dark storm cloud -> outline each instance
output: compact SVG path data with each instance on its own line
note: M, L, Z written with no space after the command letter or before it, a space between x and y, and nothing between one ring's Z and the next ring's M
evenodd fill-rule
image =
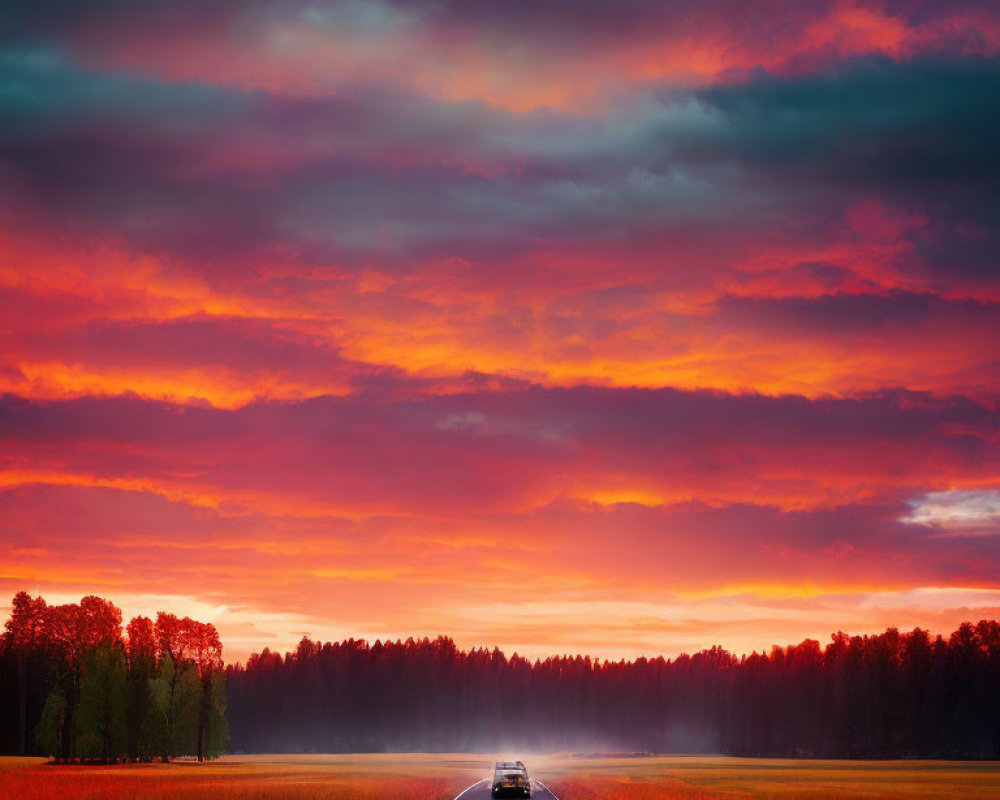
M13 337L12 345L25 355L43 361L64 358L75 364L89 364L97 369L113 364L119 368L150 368L154 371L188 369L223 370L247 375L270 374L296 375L302 377L360 380L383 370L346 359L323 337L284 326L281 322L205 315L169 320L115 321L97 320L56 332L45 332Z
M193 26L216 31L236 22L242 16L251 19L261 3L235 3L230 0L201 0L197 2L149 3L138 4L124 0L95 0L85 3L78 3L71 0L37 0L37 2L4 4L0 11L0 40L17 42L65 40L83 31L109 31L119 34L190 31ZM272 4L276 9L280 6L287 7L292 4Z
M247 261L277 248L309 261L381 253L387 258L488 257L567 239L605 239L722 224L738 232L802 213L837 215L856 197L876 196L936 215L933 234L920 241L918 254L935 269L981 272L991 269L1000 216L991 188L1000 176L1000 160L990 134L1000 122L994 98L1000 90L998 61L978 58L905 64L856 60L826 75L759 79L689 92L646 92L602 119L550 112L514 115L473 102L445 103L388 85L323 97L292 97L78 72L52 51L16 50L0 59L7 89L0 98L0 155L7 178L5 212L27 225L54 216L69 228L120 236L139 250L212 261Z
M795 297L777 298L755 297L722 297L717 304L724 326L728 323L747 324L792 335L814 335L822 337L835 333L847 336L893 326L907 331L932 322L948 328L976 330L980 336L991 329L1000 338L1000 305L972 300L948 300L937 295L894 291L885 295L863 294L829 294L813 298Z
M995 189L1000 177L1000 152L993 141L1000 126L1000 61L975 57L962 59L926 60L903 65L885 61L863 61L839 66L832 74L784 80L767 77L743 85L715 86L697 93L699 102L722 115L728 126L703 131L703 136L681 143L682 157L714 161L725 156L766 180L788 186L791 193L874 196L930 214L934 220L933 235L918 242L919 258L935 270L979 275L983 279L996 274L1000 234L1000 208Z
M793 4L772 0L750 4L736 0L704 0L694 5L680 0L627 0L612 4L596 0L550 0L544 3L510 3L503 0L485 0L473 3L453 0L328 0L319 3L308 0L198 0L181 0L171 3L138 4L121 0L95 0L84 5L70 0L37 0L33 3L9 4L0 14L0 27L10 39L69 37L82 31L90 33L106 29L135 36L144 33L189 33L198 27L218 35L226 31L251 30L285 19L303 18L314 24L366 30L402 18L417 21L420 25L445 37L456 30L472 30L499 36L527 37L550 46L592 44L629 37L661 37L671 34L686 35L709 28L726 33L739 33L743 38L760 37L783 43L788 36L829 15L836 7L836 0L817 0ZM917 26L947 15L991 10L989 0L889 0L871 4L874 10ZM975 42L974 29L965 34Z
M901 390L849 398L772 397L672 390L606 389L580 387L563 389L537 388L439 396L401 402L375 402L371 396L316 398L294 403L255 403L238 410L188 408L131 398L87 398L57 402L35 403L9 396L3 400L0 430L5 440L44 441L103 439L142 442L149 436L179 442L224 439L238 432L269 438L335 443L349 441L377 450L415 442L482 453L494 449L558 459L579 457L582 448L613 458L617 464L647 467L658 460L678 464L699 454L744 449L746 456L790 449L839 451L846 457L877 446L928 446L937 458L946 452L956 461L983 468L1000 457L990 438L1000 419L990 406L961 397L941 398Z
M1000 108L993 99L1000 93L1000 69L996 60L972 58L959 61L925 62L902 65L885 62L856 64L833 75L782 81L767 77L744 86L715 87L698 93L699 101L722 114L729 123L727 131L714 138L713 134L685 149L688 157L715 159L723 153L748 168L784 184L802 183L820 192L863 193L927 211L937 222L935 236L920 245L921 253L940 268L980 270L997 268L987 253L996 251L1000 207L993 190L1000 176L1000 155L992 140L1000 122ZM975 243L961 233L962 224L981 233Z

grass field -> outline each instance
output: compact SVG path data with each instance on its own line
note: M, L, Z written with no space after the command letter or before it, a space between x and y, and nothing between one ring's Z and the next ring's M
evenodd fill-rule
M38 759L0 758L0 797L28 800L74 800L78 798L117 800L192 800L200 798L227 800L397 800L450 800L465 787L485 777L492 764L492 756L461 754L230 756L208 764L186 763L115 766L55 766ZM561 800L790 800L797 797L806 800L952 800L1000 800L1000 763L811 761L706 757L578 758L567 756L524 756L534 777L541 778Z

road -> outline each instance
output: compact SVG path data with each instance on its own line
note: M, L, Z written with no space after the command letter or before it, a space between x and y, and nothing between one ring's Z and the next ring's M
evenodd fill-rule
M484 779L464 789L456 796L455 800L491 800L490 783L489 779ZM531 778L531 800L558 800L558 798L539 780Z

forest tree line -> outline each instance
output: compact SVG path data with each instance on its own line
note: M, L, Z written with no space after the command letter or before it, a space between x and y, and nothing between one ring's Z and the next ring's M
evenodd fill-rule
M202 760L220 755L228 744L221 640L214 626L160 611L155 621L143 616L134 617L123 630L121 610L108 601L95 596L83 597L79 603L48 605L44 599L19 592L13 599L11 616L0 639L0 752L45 755L61 761L95 760L103 762L164 760L188 754Z
M367 643L356 640L320 644L303 638L296 650L283 656L267 650L226 671L233 750L245 752L447 751L606 750L719 753L746 756L798 756L870 758L1000 758L1000 622L965 623L947 638L919 629L904 634L893 628L879 635L851 636L838 632L824 648L816 640L739 658L717 647L691 656L612 662L577 656L532 661L494 649L459 650L449 638Z
M123 631L120 610L102 598L84 597L79 604L49 605L22 592L14 598L13 612L0 639L0 752L41 754L61 759L140 760L217 756L231 743L236 752L291 752L593 750L720 753L749 756L1000 758L1000 622L965 623L948 637L891 629L870 637L836 633L825 647L815 640L738 658L718 647L688 656L610 662L571 655L533 661L495 649L459 650L450 638L368 643L357 639L325 644L302 639L295 651L283 655L266 649L245 663L223 667L218 633L213 626L165 613L132 619Z

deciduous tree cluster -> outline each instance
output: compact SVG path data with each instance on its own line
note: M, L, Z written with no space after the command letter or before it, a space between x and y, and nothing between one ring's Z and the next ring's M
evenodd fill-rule
M221 755L228 743L221 641L214 626L160 611L154 621L141 615L131 620L123 633L121 611L110 602L90 595L77 604L51 605L22 591L14 597L12 615L0 640L0 745L4 752L37 753L65 761L88 759L107 762L195 755L201 760Z
M834 635L825 649L815 640L740 658L717 647L691 656L611 662L576 656L533 661L492 650L459 651L449 638L368 643L355 640L321 644L303 638L296 651L283 656L266 650L227 672L234 749L246 752L565 749L692 752L763 756L1000 758L1000 622L964 624L948 638L931 636L921 628L905 634L892 629L875 636Z

